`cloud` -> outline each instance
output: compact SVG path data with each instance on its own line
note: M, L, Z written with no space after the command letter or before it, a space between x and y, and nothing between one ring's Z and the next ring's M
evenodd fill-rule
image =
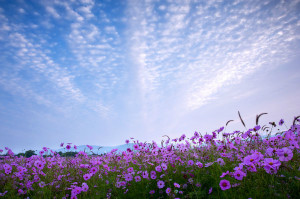
M188 111L196 110L215 99L214 95L224 87L241 82L248 75L254 73L262 67L273 64L284 63L296 53L289 47L296 41L300 42L296 24L299 19L296 15L295 3L290 2L266 3L259 2L253 3L245 1L237 1L230 3L219 1L202 3L191 1L168 2L163 8L156 7L155 2L150 1L142 2L130 1L129 12L131 16L130 37L131 43L131 55L138 72L140 89L146 103L156 103L148 96L155 96L156 102L160 102L170 98L166 95L172 94L174 98L179 98ZM177 89L177 93L171 91Z
M50 6L46 6L46 11L54 17L54 18L59 19L61 17L54 8Z

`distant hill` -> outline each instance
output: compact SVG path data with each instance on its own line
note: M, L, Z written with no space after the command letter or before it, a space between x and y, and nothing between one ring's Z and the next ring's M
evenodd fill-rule
M92 152L98 155L108 153L114 149L119 149L115 152L118 153L120 153L127 150L127 148L130 148L132 151L134 144L132 143L128 143L130 144L126 144L115 146L105 146L89 145L93 147L92 151L86 146L88 145L83 145L77 146L77 147L76 151L73 146L68 150L64 148L61 148L54 151L59 152L66 152L70 151L74 152L74 151L78 152L80 151L84 151L88 154L92 154Z

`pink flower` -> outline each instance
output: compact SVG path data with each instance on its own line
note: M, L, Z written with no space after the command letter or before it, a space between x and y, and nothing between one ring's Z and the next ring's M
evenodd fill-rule
M45 182L41 181L39 184L39 188L40 187L42 188L46 186Z
M61 142L60 147L63 147L64 143L62 143Z
M72 147L69 145L67 145L66 148L68 150Z
M246 174L240 170L236 170L234 174L235 179L240 180L244 179L243 178L244 176L245 178Z
M165 185L166 184L162 181L160 179L157 183L158 188L160 189L164 187Z
M161 172L162 170L161 166L156 166L155 169L157 172Z
M231 188L230 182L228 180L222 179L224 180L221 180L219 184L221 189L222 190L226 190Z
M213 190L212 186L209 190L208 194L211 194L212 192L212 188Z
M167 165L164 163L162 163L161 166L164 171L167 170Z
M226 171L225 173L224 171L220 177L221 178L222 178L229 174L229 171Z
M187 164L188 166L192 166L194 163L194 161L193 160L189 160Z
M83 176L84 180L86 181L90 179L92 175L90 174L86 174L84 175Z
M168 194L171 192L171 188L167 188L166 191L167 195Z
M139 145L135 144L134 147L135 150L138 150L139 149Z
M270 174L277 173L277 171L279 168L279 167L281 164L279 160L275 160L272 158L265 158L264 163L264 168L266 172Z
M176 188L180 188L180 185L178 183L174 183L174 185Z
M285 147L281 149L280 148L277 152L278 157L279 155L279 160L282 161L288 161L292 159L293 155L292 149L291 151L289 148Z
M133 177L131 174L126 174L125 176L125 180L128 181L132 181Z
M126 170L130 173L134 171L133 167L130 167Z
M148 172L147 171L143 171L142 173L142 177L146 179L148 178Z
M75 151L77 148L77 146L75 144L74 147Z
M44 167L44 163L38 160L36 162L35 160L34 166L35 166L40 170L42 170Z
M141 181L141 177L139 176L135 176L135 181L137 182Z
M82 190L83 192L87 192L89 188L90 187L86 184L88 183L82 183Z
M202 166L204 165L200 162L196 162L196 165L200 168L204 167Z

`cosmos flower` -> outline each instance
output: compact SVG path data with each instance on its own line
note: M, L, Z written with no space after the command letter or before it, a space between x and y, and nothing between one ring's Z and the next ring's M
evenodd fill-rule
M141 177L139 176L135 176L135 180L136 182L140 182L141 181Z
M158 189L159 188L160 189L164 187L165 185L164 181L160 180L157 182Z
M168 194L171 192L171 188L167 188L166 191L167 195Z
M221 189L222 191L223 189L223 191L231 188L230 182L227 180L224 179L220 181L219 185Z
M291 151L289 148L285 147L283 148L278 150L277 153L278 156L280 161L288 161L292 159L293 155L292 149Z
M284 124L284 120L282 118L279 122L280 127L282 124Z
M234 175L235 179L240 180L242 180L244 176L245 178L246 174L240 170L236 170L233 175Z

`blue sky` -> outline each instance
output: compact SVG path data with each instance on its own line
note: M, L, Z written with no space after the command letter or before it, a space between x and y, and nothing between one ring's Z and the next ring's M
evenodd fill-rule
M100 1L86 0L49 1L17 0L0 0L0 148L9 147L15 150L30 149L39 149L44 146L58 149L61 142L70 142L78 145L85 144L108 146L123 144L126 139L133 137L141 141L160 141L165 134L174 138L184 134L191 134L195 131L202 133L210 132L224 125L230 119L236 120L228 126L227 131L244 130L239 121L237 113L239 110L248 128L254 126L256 113L269 112L260 119L262 124L271 121L277 122L283 117L289 124L295 116L300 115L300 1L260 0L247 1L243 0L225 1L219 0L204 1L190 0L167 1L149 0Z

